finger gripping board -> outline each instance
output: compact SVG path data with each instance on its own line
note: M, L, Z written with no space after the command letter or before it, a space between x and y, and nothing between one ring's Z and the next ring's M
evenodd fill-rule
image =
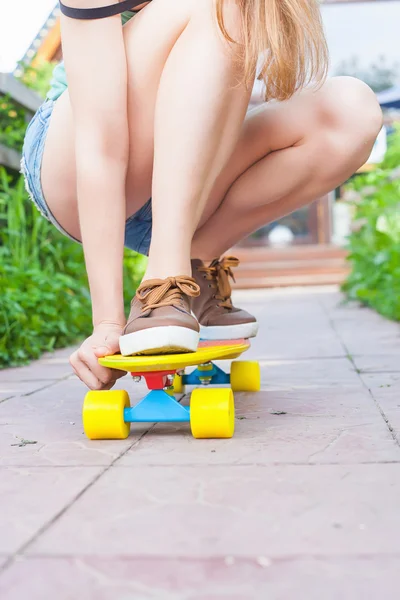
M107 356L99 359L99 363L103 366L134 373L137 372L146 372L168 370L174 371L190 366L198 365L216 360L230 359L234 359L238 357L250 347L250 341L243 339L239 340L219 341L213 341L201 342L196 352L192 352L176 354L151 355L143 355L128 357L120 355Z

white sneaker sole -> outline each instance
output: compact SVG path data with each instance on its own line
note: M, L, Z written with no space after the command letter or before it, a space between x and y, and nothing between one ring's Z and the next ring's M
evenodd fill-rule
M199 341L199 333L188 328L176 326L166 326L162 327L154 327L121 336L119 340L121 354L124 356L129 356L137 354L161 354L185 352L193 352L197 350Z
M200 326L200 338L203 340L225 340L246 338L245 339L256 337L260 325L256 322L244 323L231 326Z

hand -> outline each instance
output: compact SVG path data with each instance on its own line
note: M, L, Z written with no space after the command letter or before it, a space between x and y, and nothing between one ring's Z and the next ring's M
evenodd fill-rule
M92 390L107 390L111 389L117 380L125 375L126 372L108 368L101 366L98 362L98 358L112 355L119 352L119 338L123 330L123 326L116 323L108 323L104 322L95 326L93 334L82 343L81 347L72 354L70 358L70 363L74 370L76 375Z

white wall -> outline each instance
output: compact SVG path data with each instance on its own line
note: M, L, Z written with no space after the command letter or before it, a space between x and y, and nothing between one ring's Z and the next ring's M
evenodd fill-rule
M342 60L347 60L355 56L359 57L360 65L368 66L381 55L385 56L390 66L394 62L400 62L400 1L361 2L338 4L328 4L321 7L324 22L331 56L331 60L333 71Z
M24 0L12 1L0 0L0 71L13 71L16 65L16 61L21 59L56 4L56 0Z

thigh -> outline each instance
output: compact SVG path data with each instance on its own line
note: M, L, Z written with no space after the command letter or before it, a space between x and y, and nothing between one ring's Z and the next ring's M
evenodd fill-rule
M130 153L127 180L127 216L129 217L142 207L151 195L151 186L154 142L154 112L158 85L164 65L172 48L180 34L189 22L193 0L154 0L124 27L124 34L128 73L128 105L130 140ZM57 101L52 115L45 145L42 166L42 183L44 196L51 211L63 228L75 238L80 239L80 235L76 191L76 176L74 151L73 118L68 89Z
M217 180L200 223L200 227L211 217L223 200L227 192L234 183L245 171L272 152L303 144L310 136L315 135L317 129L320 101L326 94L327 89L323 86L318 91L303 90L289 100L282 102L271 101L249 111L244 122L238 143L229 161ZM330 86L328 81L325 85Z

